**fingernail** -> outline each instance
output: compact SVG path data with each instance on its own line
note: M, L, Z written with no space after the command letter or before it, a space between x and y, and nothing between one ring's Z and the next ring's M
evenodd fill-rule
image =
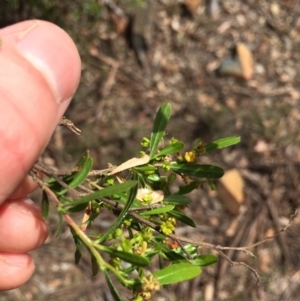
M61 29L53 24L50 31L49 28L45 26L44 22L36 21L29 26L29 27L18 34L18 40L17 47L22 56L26 58L34 67L40 71L47 81L53 92L58 103L61 103L69 99L74 95L76 87L70 90L70 85L68 85L69 79L68 77L72 71L70 67L70 61L74 56L74 46L70 47L70 43L73 43L70 37Z

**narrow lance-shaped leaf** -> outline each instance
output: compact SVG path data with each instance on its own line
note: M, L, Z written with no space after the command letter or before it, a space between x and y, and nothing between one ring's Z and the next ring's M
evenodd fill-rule
M188 176L199 178L219 178L223 176L224 172L222 168L216 166L210 165L205 165L189 163L182 163L176 164L178 163L174 164L171 164L170 167L173 171L184 174Z
M83 182L86 178L88 174L91 170L93 165L93 161L91 157L90 156L89 151L86 151L86 152L79 161L76 166L80 169L79 172L77 172L73 178L72 182L68 185L72 188L76 188L79 185L83 183Z
M141 216L156 215L168 212L174 209L175 206L173 205L168 205L158 208L153 209L143 212L140 214Z
M204 266L208 266L213 264L217 262L218 261L218 257L212 254L204 254L202 255L201 255L192 260L190 260L191 263L195 265Z
M73 236L74 241L76 246L75 257L75 264L78 264L81 258L82 254L82 242L79 237L76 233L71 227L70 229Z
M158 169L155 166L151 165L146 165L144 166L139 166L134 168L134 170L141 172L154 172Z
M154 156L155 158L167 155L176 153L181 151L184 147L184 143L178 141L178 142L173 143L168 146L160 151L159 152L158 154Z
M176 195L180 195L187 194L196 189L199 185L198 181L193 181L188 184L183 186L180 186L178 191L174 194Z
M115 202L120 204L124 206L127 204L128 195L124 193L119 193L121 194L115 194L113 195L114 199ZM135 199L132 205L132 207L138 207L143 206L143 203L139 201L136 199Z
M82 256L82 253L77 249L76 249L74 257L75 257L75 263L76 265L79 264L80 260Z
M107 270L102 271L104 272L106 281L109 287L111 293L115 301L123 301L119 293L113 283L107 271Z
M196 225L193 220L182 213L176 210L172 210L168 212L168 214L174 217L178 220L185 224L190 226L192 227L196 227Z
M241 138L237 136L231 136L233 137L228 137L216 140L206 145L204 149L204 152L207 153L214 150L219 149L220 149L234 145L240 142L241 140Z
M63 221L63 213L59 211L58 212L59 219L58 224L55 235L56 238L61 234Z
M137 194L138 186L136 181L130 181L135 183L135 184L130 190L130 191L127 202L123 209L120 213L118 217L113 224L106 232L105 234L100 237L97 241L97 243L101 243L114 231L119 227L125 218L134 201ZM135 174L134 173L134 178L138 177ZM126 181L124 184L127 183Z
M175 194L171 195L164 196L163 203L176 205L177 206L182 206L187 205L192 201L187 197L182 195L178 195Z
M98 274L99 270L99 268L97 260L98 259L94 258L96 257L91 254L91 258L92 270L92 275L95 276Z
M45 190L43 190L42 197L42 202L41 206L42 212L42 218L45 219L49 216L50 208L50 206L48 196Z
M198 266L193 265L187 262L183 263L173 264L166 267L153 273L153 276L158 278L158 280L161 285L165 285L184 281L195 278L196 277L201 274L202 271L200 267Z
M142 267L149 266L149 260L146 258L135 254L117 250L109 247L101 246L101 249L105 252L113 256L113 257L117 257L124 261L134 265Z
M90 194L87 195L72 202L66 203L61 206L66 209L78 206L85 208L85 207L88 203L90 201L104 197L108 197L112 195L121 193L127 191L128 191L133 187L137 185L137 181L128 181L126 182L107 187Z
M154 121L153 127L150 139L150 158L154 158L153 157L155 153L164 134L166 127L171 115L171 108L170 104L166 103L161 106L158 112Z
M69 181L68 185L71 188L75 188L77 187L84 182L86 178L91 170L93 165L93 161L89 154L89 151L86 151L86 152L75 166L79 168L79 171L75 173L75 174L68 177L67 179L70 179L70 183ZM59 192L59 195L63 195L64 194L67 192L67 189L63 189L63 190Z
M76 247L75 256L74 254L75 258L75 264L78 264L79 263L82 256L82 244L80 240L78 239L80 238L75 238L75 236L73 236L75 241Z

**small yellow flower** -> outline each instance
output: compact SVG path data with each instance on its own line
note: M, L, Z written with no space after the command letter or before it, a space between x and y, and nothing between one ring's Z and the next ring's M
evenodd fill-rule
M192 163L196 161L196 153L193 151L189 151L191 152L186 152L184 155L184 159L187 161L185 162Z

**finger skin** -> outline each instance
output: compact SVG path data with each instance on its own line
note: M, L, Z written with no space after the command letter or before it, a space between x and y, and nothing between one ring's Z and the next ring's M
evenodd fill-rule
M32 258L26 253L40 246L45 240L48 234L48 228L42 219L40 211L38 207L33 202L28 199L21 199L19 200L5 201L0 207L0 291L12 289L24 284L32 276L35 267Z
M35 249L41 245L47 237L48 232L48 228L42 218L39 208L28 198L16 200L9 200L3 203L0 207L0 252L19 253L26 253Z
M0 287L0 291L10 290L20 286L26 282L32 275L34 271L35 267L34 263L31 257L27 254L20 254L0 253L0 280L1 278Z
M35 162L46 146L61 117L66 109L78 85L81 70L79 54L74 44L68 35L60 28L50 23L42 21L28 21L18 24L19 31L24 26L20 33L10 28L0 31L0 36L2 40L0 51L0 133L1 140L0 147L0 161L1 165L0 178L0 204L14 191L24 178L30 168Z
M80 58L76 47L67 33L55 25L45 21L29 20L0 30L0 37L2 41L0 48L0 187L0 290L6 290L15 288L26 282L31 276L34 270L34 264L31 258L27 253L41 245L47 237L48 229L41 217L39 209L25 197L36 186L27 176L28 172L43 151L76 90L80 78L81 66Z
M37 182L30 176L29 175L24 178L24 179L14 192L9 196L9 199L18 199L23 197L33 192L38 186Z

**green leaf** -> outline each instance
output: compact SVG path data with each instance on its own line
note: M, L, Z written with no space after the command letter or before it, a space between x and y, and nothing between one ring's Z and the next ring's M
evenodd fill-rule
M196 277L200 275L202 271L200 267L198 266L193 265L187 262L185 263L181 262L183 263L173 264L166 267L153 273L153 276L158 278L159 283L162 285L166 285L180 282L195 278Z
M120 184L116 184L112 186L109 186L103 189L87 195L72 202L63 204L62 205L63 208L68 209L73 208L72 212L76 212L75 211L74 209L78 209L79 212L83 208L85 208L90 201L101 198L106 197L108 197L114 194L118 194L129 190L137 185L137 181L128 181Z
M59 221L58 224L55 235L56 238L61 234L63 221L63 213L58 210Z
M93 165L93 161L89 154L89 151L86 151L86 152L79 161L76 165L80 170L74 175L72 180L70 184L69 182L69 186L72 188L75 188L82 184L91 170Z
M81 240L73 228L70 228L70 230L72 234L76 247L75 256L75 264L78 264L81 258L82 254L82 246L83 244Z
M147 175L147 179L152 182L157 182L161 181L161 177L157 174L152 174L148 176Z
M76 248L75 255L75 264L78 264L81 258L82 254L82 243L81 241L73 231L72 232L74 241L75 241Z
M102 243L113 231L119 227L125 218L129 210L133 204L134 203L138 188L137 181L130 181L123 183L124 184L125 184L129 182L136 184L130 189L130 191L127 202L123 209L120 213L118 217L113 224L106 232L105 234L100 237L97 241L97 243ZM134 176L135 180L137 178L137 174L135 173L134 172ZM121 185L123 185L122 184L118 184Z
M99 270L99 266L96 258L91 253L91 259L92 271L92 275L95 276L98 274Z
M178 191L177 191L175 195L180 195L187 194L198 188L199 184L198 181L192 181L192 182L184 186L180 186Z
M134 265L142 267L149 266L149 261L147 258L131 253L114 249L109 247L101 246L101 249L105 252L109 254L114 257L117 257L124 261Z
M218 257L214 255L210 254L205 254L198 256L194 259L189 261L193 264L195 265L202 266L208 266L213 264L217 262L218 261Z
M72 203L74 200L72 198L68 197L62 195L62 196L59 197L59 200L62 201L66 202L67 203Z
M76 265L79 264L80 260L82 256L82 254L80 250L76 249L74 257L75 257L75 263Z
M241 140L241 138L237 136L231 136L233 137L228 137L217 140L212 142L208 144L204 147L204 152L207 153L214 150L219 149L220 149L234 145L240 142Z
M174 143L173 143L160 151L159 152L158 154L153 157L155 158L171 154L179 152L184 148L184 143L179 141Z
M144 166L140 166L134 167L134 170L136 170L140 172L146 172L151 173L149 172L154 172L158 169L155 166L151 165L146 165Z
M214 184L211 180L207 179L207 181L211 190L213 191L216 190L215 182Z
M48 196L45 190L43 190L42 197L41 212L42 210L42 218L45 219L49 216L50 208L50 206Z
M150 156L151 160L153 158L155 153L164 134L166 127L171 115L171 107L169 103L164 103L160 108L155 118L151 135L150 140Z
M183 206L188 205L191 201L188 197L181 195L168 195L164 197L163 202L163 203L176 205L177 206Z
M174 209L175 206L173 205L167 205L159 208L157 208L143 212L139 215L143 216L154 215L165 213L170 211Z
M55 194L59 194L62 190L62 186L58 183L56 179L52 177L51 177L46 181L48 182L46 182L48 186Z
M169 250L168 252L164 252L164 255L172 262L178 262L182 260L186 260L184 259L186 258L181 255L173 251Z
M205 165L190 163L177 163L175 164L171 164L170 167L175 172L184 174L188 176L200 178L219 178L223 176L224 172L222 168L216 166L210 165Z
M86 152L78 162L75 166L79 168L79 171L72 175L68 177L67 176L66 183L67 181L69 187L71 188L75 188L77 187L84 182L87 176L91 170L93 165L93 161L89 154L89 151L86 151ZM63 189L59 194L60 195L67 193L67 189Z
M85 203L83 204L79 204L75 206L71 207L71 205L69 208L65 209L65 214L72 213L80 212L85 210L87 206L87 204Z
M192 227L196 227L196 225L193 220L188 217L180 212L176 210L171 210L173 211L169 211L168 214L174 217L178 220L185 224L190 226Z
M115 301L123 301L119 293L113 283L107 271L107 270L102 271L104 272L106 281L109 287L111 293Z
M112 197L114 197L114 201L120 204L125 206L127 203L128 195L127 195L124 193L119 193L121 194L116 194ZM144 205L144 204L136 199L135 199L132 205L132 207L140 207Z

